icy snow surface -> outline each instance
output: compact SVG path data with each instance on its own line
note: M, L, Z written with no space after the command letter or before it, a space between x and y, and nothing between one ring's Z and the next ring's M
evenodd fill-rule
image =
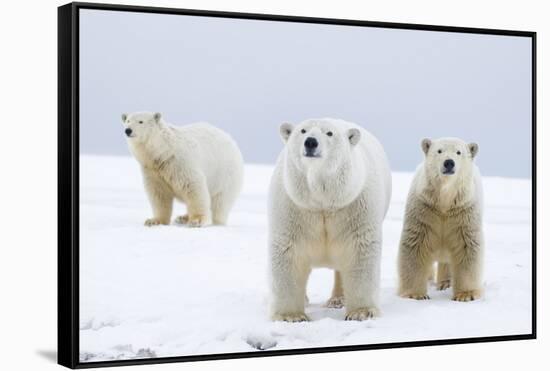
M332 271L325 269L314 270L308 285L309 304L305 310L312 320L308 323L285 323L268 321L266 197L272 166L246 165L243 191L231 214L228 226L193 229L176 225L145 228L142 223L151 215L137 162L131 157L109 157L82 155L80 163L80 361L176 356L351 345L531 333L531 180L484 177L486 250L484 283L485 295L482 300L466 303L450 301L451 290L439 292L430 287L430 301L418 301L396 297L396 258L407 191L412 177L411 173L393 173L393 198L384 226L381 291L382 317L364 322L344 321L344 310L324 308L332 287ZM184 214L184 205L176 205L174 216Z

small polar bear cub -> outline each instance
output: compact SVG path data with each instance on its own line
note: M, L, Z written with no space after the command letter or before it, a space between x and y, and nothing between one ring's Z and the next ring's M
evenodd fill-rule
M294 127L290 124L283 124L279 130L285 146L279 156L270 184L268 213L270 270L271 276L271 319L293 322L309 320L305 313L306 286L309 275L313 267L327 267L335 270L335 285L330 303L340 302L343 294L347 320L365 320L375 316L379 313L378 302L382 237L382 223L387 211L391 195L391 176L389 164L382 146L375 137L357 125L338 119L308 119Z
M424 162L418 167L409 192L398 256L399 284L399 294L404 297L419 299L429 299L427 292L428 281L432 275L434 261L437 262L436 283L438 289L443 290L449 287L453 287L453 300L462 301L469 301L479 298L482 293L482 268L483 246L482 219L482 185L480 173L474 162L479 146L475 143L468 143L456 138L442 138L436 140L424 139L421 144L425 157Z
M229 213L241 189L243 178L243 160L237 145L229 135L214 126L204 123L200 123L177 127L164 122L160 113L138 112L129 114L121 114L129 149L141 166L145 189L152 207L153 217L144 222L148 226L170 223L174 198L186 204L187 214L176 218L176 223L185 224L191 227L200 227L212 224L226 224Z

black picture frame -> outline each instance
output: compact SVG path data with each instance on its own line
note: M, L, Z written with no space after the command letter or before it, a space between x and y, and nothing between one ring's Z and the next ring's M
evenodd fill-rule
M209 360L332 352L472 343L536 339L536 244L537 199L536 186L537 182L536 159L536 32L396 23L259 14L136 6L76 2L58 7L58 363L69 368L83 368ZM220 18L229 18L322 24L449 32L517 36L530 38L532 43L532 229L532 332L528 334L421 341L399 342L395 343L284 350L268 350L257 352L199 355L142 359L117 360L85 363L79 361L79 175L79 13L81 9L201 16Z

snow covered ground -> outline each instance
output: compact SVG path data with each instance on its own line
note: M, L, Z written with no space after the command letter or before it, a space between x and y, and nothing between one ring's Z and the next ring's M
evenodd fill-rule
M144 219L151 217L137 162L131 157L104 157L83 155L80 159L80 361L175 356L319 347L531 333L531 180L484 177L486 250L484 283L486 292L483 300L467 303L450 301L450 290L440 292L430 288L430 301L417 301L396 297L396 259L406 195L412 177L411 173L393 173L393 200L384 225L381 302L382 317L366 322L344 321L344 310L323 308L332 287L332 272L325 269L314 270L308 286L309 305L306 311L313 321L308 323L275 323L268 320L266 195L271 172L271 166L246 165L244 190L230 217L229 226L192 229L176 225L148 228L143 226ZM175 215L184 214L184 206L177 205Z

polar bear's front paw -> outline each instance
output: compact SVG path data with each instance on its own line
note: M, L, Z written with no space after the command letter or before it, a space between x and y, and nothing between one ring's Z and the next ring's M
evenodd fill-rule
M162 225L167 225L168 223L157 218L149 218L151 219L147 219L144 224L146 226L154 226L164 224Z
M188 220L187 225L190 227L195 227L195 228L199 227L203 227L212 223L210 221L207 215L192 215L188 217Z
M451 287L451 283L450 280L443 280L438 282L437 281L436 286L437 290L442 291L447 289Z
M328 299L328 300L325 305L326 307L331 308L342 308L344 305L344 297L342 296L335 296Z
M286 313L282 314L275 314L272 316L272 320L275 321L296 322L306 322L310 320L308 316L304 313Z
M379 315L379 311L378 308L374 307L365 307L363 308L359 308L351 311L346 314L345 319L349 321L350 320L361 321L375 318Z
M181 215L176 217L174 221L177 224L185 225L186 224L189 222L189 217L186 213L185 215Z
M468 291L463 291L455 293L453 296L452 300L464 302L471 301L478 299L481 297L481 290L466 290Z

